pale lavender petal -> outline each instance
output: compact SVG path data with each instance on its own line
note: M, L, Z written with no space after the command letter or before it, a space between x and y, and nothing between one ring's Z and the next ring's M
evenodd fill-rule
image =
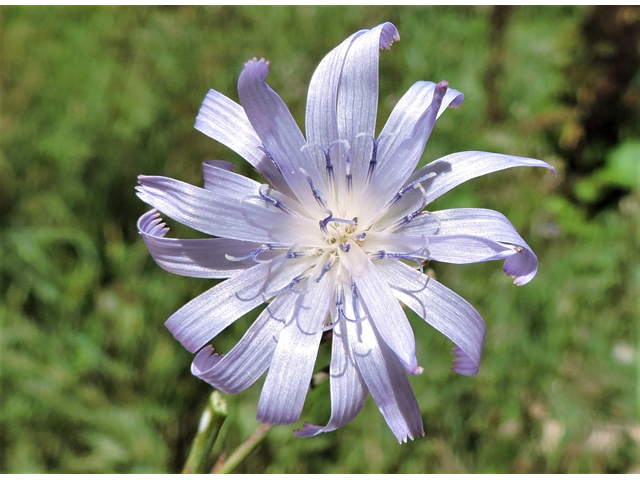
M164 177L140 176L137 194L142 200L159 210L169 217L194 229L210 235L262 243L318 245L319 237L317 223L310 219L291 215L273 209L260 203L241 201L239 196L230 189L225 196L221 191L219 194L172 179Z
M297 436L302 437L312 436L336 430L355 418L363 407L368 391L364 382L355 365L352 350L346 330L346 319L336 320L337 315L333 314L334 321L331 362L330 367L331 416L327 426L322 426L305 423L302 429L294 431Z
M259 60L254 59L245 63L238 82L238 91L241 101L249 120L261 139L264 146L272 157L289 186L305 208L311 213L317 212L319 209L307 179L307 175L317 189L328 199L326 186L315 161L305 147L306 142L290 112L280 97L265 81L268 71L268 62L263 59Z
M378 151L378 161L382 164L393 156L393 152L411 135L416 126L420 122L433 100L433 94L436 86L434 82L421 81L414 84L397 103L379 136ZM459 108L465 96L455 89L448 88L435 118L440 117L447 108Z
M297 422L300 416L310 383L320 341L329 310L330 292L333 286L333 279L327 275L319 283L309 279L302 293L298 295L293 316L279 334L275 351L260 398L257 413L257 420L263 423L283 425Z
M296 200L274 189L268 188L263 192L269 199L267 201L262 197L260 192L262 187L268 187L267 185L263 185L247 177L235 173L225 165L227 162L211 161L203 162L204 188L217 195L241 202L252 200L254 204L257 202L270 207L274 207L276 200L281 207L280 210L284 212L295 212L299 215L305 211Z
M208 136L232 149L246 160L277 189L286 194L291 193L286 182L277 167L265 153L260 149L262 142L249 121L242 107L224 95L212 89L208 93L203 103L196 119L195 128Z
M315 70L310 83L307 97L306 120L306 132L308 143L320 145L325 151L333 141L339 139L337 116L337 96L340 78L347 53L354 39L366 31L362 30L352 35L326 55ZM319 170L323 166L324 158L320 159Z
M207 346L200 351L193 361L191 369L192 373L216 388L230 394L234 394L244 390L254 383L270 365L277 344L276 338L293 312L296 298L295 294L288 292L275 298L273 302L261 313L239 342L225 355L217 355L211 346Z
M475 375L479 369L483 345L486 333L486 326L482 318L474 308L461 297L431 278L397 260L384 260L376 263L385 279L394 290L397 298L420 316L428 323L455 343L463 351L454 350L455 360L452 368L455 372L465 375Z
M385 134L392 146L385 150L384 157L380 158L380 164L363 194L362 201L368 205L369 216L376 214L399 194L402 187L409 184L406 180L417 165L422 155L428 139L432 131L439 113L443 106L445 98L453 101L461 95L458 91L453 96L448 94L448 82L441 82L433 89L428 106L423 105L421 115L416 119L409 118L406 122L396 122L405 129L395 135L401 137L394 142L390 131ZM365 223L373 219L363 215ZM381 144L386 139L381 135Z
M278 263L276 258L268 263L260 264L238 273L192 300L177 311L164 324L179 342L188 350L193 353L204 345L241 316L266 301L288 285L297 277L306 271L312 264L309 258L289 259L284 264ZM275 264L281 267L274 270Z
M426 235L407 235L403 233L389 233L369 231L361 245L362 249L370 253L375 252L381 252L403 254L413 254L421 257L426 255L429 244L429 240Z
M395 26L390 23L384 23L368 31L364 32L353 40L347 54L341 73L337 99L337 116L340 139L345 139L350 145L350 153L352 164L353 183L357 192L364 183L368 171L375 132L378 102L378 71L379 57L381 48L389 49L393 42L401 39Z
M415 340L413 332L403 311L386 282L374 264L356 243L351 243L351 249L347 252L340 250L340 258L346 267L357 288L358 294L366 310L384 341L393 350L409 373L416 374L421 372L415 354Z
M429 236L429 248L432 259L452 263L467 263L491 260L505 259L504 272L513 277L516 285L525 285L537 274L538 263L536 255L505 216L499 212L487 209L465 208L431 212L420 215L397 230L408 235L416 235L420 234Z
M390 428L400 443L424 434L420 410L416 399L402 365L394 352L389 349L368 318L356 322L349 321L345 322L347 332L355 360L356 366L373 398ZM352 299L348 291L344 289L348 305Z
M254 266L255 262L251 257L238 261L230 261L226 255L237 257L244 257L262 245L258 243L220 238L194 239L184 239L164 238L169 230L155 209L141 216L138 222L138 229L150 253L158 265L169 272L180 275L202 278L227 278L238 271ZM260 260L266 260L275 256L278 252L272 250L263 252Z
M555 169L547 163L539 160L508 155L474 151L455 153L438 159L419 169L412 174L406 184L411 183L434 173L433 176L422 182L422 186L426 190L428 203L432 201L456 186L468 180L494 172L509 168L525 166L532 167L544 167L548 169L555 175Z

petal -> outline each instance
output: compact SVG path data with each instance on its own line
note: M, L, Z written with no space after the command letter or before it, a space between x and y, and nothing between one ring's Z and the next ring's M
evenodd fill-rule
M260 247L259 243L219 238L197 239L185 239L163 238L168 231L157 210L153 210L141 216L138 222L138 229L148 249L156 263L164 269L174 274L202 278L227 278L238 271L254 266L256 262L250 258L238 261L230 261L226 256L242 257ZM271 258L276 255L277 251L265 251L260 260Z
M381 164L388 160L406 139L410 136L419 122L424 121L424 115L431 105L436 84L433 82L421 81L414 84L397 103L379 136L378 151L378 160ZM455 89L448 88L437 112L436 119L440 117L448 107L459 108L465 96ZM423 139L425 144L428 138Z
M269 371L260 397L257 414L257 420L263 423L283 425L295 423L299 419L311 380L316 359L319 343L323 333L323 327L329 311L330 293L333 282L331 276L326 276L319 282L309 280L303 293L298 296L293 316L277 338L277 344Z
M369 253L378 252L401 254L412 254L418 256L426 256L426 251L429 241L425 235L406 235L403 233L388 233L372 231L367 233L365 238L361 245L362 249Z
M275 91L264 81L268 72L268 61L254 59L245 63L238 82L238 91L241 101L249 120L291 189L303 205L312 213L317 211L318 207L306 176L307 174L315 187L328 199L328 195L324 181L318 170L317 164L305 147L306 142L299 128L285 104Z
M312 264L313 258L288 259L283 265L277 258L268 263L260 264L238 273L192 300L177 311L164 324L177 340L192 354L240 317L266 301L278 291L291 284L292 280L307 270Z
M423 153L428 139L439 115L448 105L445 101L453 102L462 97L461 93L454 90L449 90L447 82L441 82L435 86L413 87L401 100L396 108L399 113L390 118L391 124L388 129L383 129L380 138L380 148L383 152L378 154L380 166L376 170L363 196L363 202L368 205L369 212L377 215L399 192L417 165ZM421 99L429 103L416 103Z
M277 167L261 149L262 142L249 121L242 107L224 95L212 89L207 94L196 119L195 128L203 133L233 150L246 160L277 189L283 193L291 194L287 184Z
M277 297L271 304L266 307L242 338L231 350L228 354L221 356L213 353L213 347L207 346L199 352L192 363L192 373L216 388L230 394L234 394L244 390L254 383L264 372L270 364L277 344L276 337L281 331L285 324L284 319L291 317L295 303L296 297L293 293L287 292Z
M235 199L239 202L245 201L252 198L257 200L261 199L260 189L263 185L247 177L235 173L225 165L229 162L215 161L203 162L204 188L221 196L228 197L232 191L235 195ZM267 189L271 205L276 201L287 208L281 211L295 212L301 215L304 210L297 201L282 193L276 190L271 189Z
M486 209L464 208L466 209L453 209L427 213L420 215L398 231L410 235L429 235L429 250L431 259L452 263L468 263L500 259L505 258L504 272L513 277L516 285L525 285L536 275L538 266L537 257L506 217L497 211Z
M422 183L427 195L427 201L431 202L456 186L468 180L494 172L509 168L523 166L549 168L555 177L555 171L553 167L545 162L538 160L514 156L483 152L472 151L455 153L434 161L414 172L406 183L409 184L431 174L436 174Z
M465 375L475 375L479 369L483 345L486 332L486 326L482 318L474 308L464 299L435 280L404 264L397 260L386 260L376 263L385 279L394 290L396 297L432 326L450 339L458 346L460 350L453 350L456 357L456 362L452 368L455 372Z
M308 141L313 144L319 144L323 149L327 149L332 142L339 139L337 115L337 97L341 74L347 53L354 39L366 31L362 30L352 35L326 55L315 70L309 85L305 120L306 122L305 128ZM324 157L319 164L319 169L322 170Z
M418 365L415 353L415 340L413 332L403 311L388 285L372 262L357 244L351 242L351 249L347 252L340 250L340 258L348 270L357 288L358 295L367 313L372 320L385 343L393 350L407 370L413 374L420 373L421 369Z
M357 368L361 375L366 385L387 423L400 443L404 442L415 437L424 435L421 413L416 399L403 367L395 354L390 350L377 332L373 324L367 318L356 322L349 321L345 322L347 332ZM345 290L346 303L350 305L352 299L347 287Z
M392 23L384 23L368 31L363 32L353 40L347 54L341 73L337 98L337 116L340 139L344 139L349 142L354 186L357 192L364 183L368 171L374 137L378 103L378 71L379 57L381 48L389 49L392 43L400 39L397 29ZM361 133L365 136L358 137Z
M227 189L222 188L217 193L190 185L176 180L164 177L140 176L137 194L145 202L161 211L171 218L196 230L212 235L261 243L317 245L320 238L317 223L311 220L272 209L261 202L250 202L251 198L259 197L259 191L254 191L252 195L246 197L231 188Z
M336 320L337 315L333 315L335 325L333 329L332 351L330 369L331 417L326 427L305 423L303 429L294 431L295 435L302 437L312 436L336 430L354 419L363 407L368 391L364 382L355 365L346 329L346 319Z

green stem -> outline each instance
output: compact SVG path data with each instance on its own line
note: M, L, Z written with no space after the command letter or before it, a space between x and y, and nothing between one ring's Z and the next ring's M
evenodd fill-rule
M202 414L196 435L195 436L186 462L182 473L206 473L210 467L211 462L210 457L213 446L218 436L221 427L227 416L227 410L226 403L218 392L214 391L210 396L207 404Z
M224 474L231 473L260 443L266 436L272 426L268 424L262 424L225 460L217 464L211 472L213 474Z

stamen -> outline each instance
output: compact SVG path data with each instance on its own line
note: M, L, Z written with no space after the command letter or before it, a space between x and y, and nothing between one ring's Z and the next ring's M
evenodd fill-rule
M374 137L368 133L364 132L357 135L356 134L356 138L363 137L363 136L371 139L372 143L372 151L370 159L366 181L367 185L373 177L377 164L377 157L378 143Z
M356 319L352 319L347 316L344 309L344 291L340 285L336 290L336 298L335 302L339 317L337 319L343 318L348 321L353 322L357 321Z
M282 173L279 167L271 153L267 151L267 150L263 145L259 145L257 148L261 150L262 152L266 154L271 161L278 170L281 174Z
M260 263L265 263L268 261L260 260L256 257L264 252L272 249L273 247L272 245L264 244L259 247L247 255L239 257L233 256L225 253L225 257L230 261L241 261L246 260L250 258L254 260L255 262Z
M341 250L347 253L350 251L351 247L350 243L349 242L345 242L347 243L340 244L339 247Z
M339 139L332 142L329 146L329 152L331 147L335 144L340 143L344 145L345 151L345 171L347 183L347 192L350 192L352 187L351 159L350 158L350 146L349 142L343 139Z
M412 182L408 185L399 190L395 197L392 200L389 205L389 208L393 206L407 193L412 190L416 188L421 188L421 182L422 182L428 179L436 176L436 172L431 172L423 176Z
M314 197L318 203L323 209L327 209L326 201L321 193L315 186L310 176L305 169L301 168L299 170L305 177L312 191Z
M320 144L314 143L310 144L306 144L300 149L303 150L311 146L319 148L322 152L325 158L325 167L327 175L329 182L329 187L333 189L334 180L334 176L333 167L330 156L329 149L325 151ZM332 146L330 144L329 148Z
M266 192L268 191L269 187L267 184L262 184L259 188L259 192L261 199L270 204L274 206L284 212L290 214L294 214L295 212L281 202L272 198L268 196Z
M324 211L329 214L327 217L319 222L320 227L324 234L328 234L327 228L328 222L333 222L342 223L354 226L358 224L358 217L354 217L352 220L344 219L333 217L333 213L329 210Z
M416 257L412 255L419 252L421 250L418 250L409 254L389 253L382 250L375 252L371 255L372 260L391 259L402 259L409 260L415 262L418 266L421 273L423 273L423 265L421 261Z
M286 255L287 260L288 259L299 258L305 256L305 252L295 251L296 245L293 245L288 251Z
M318 278L314 280L317 282L317 283L321 281L324 276L329 272L332 267L334 262L332 258L329 258L325 263L320 274Z
M295 290L293 287L304 280L308 278L307 276L303 275L299 275L292 280L289 284L281 289L274 292L268 292L267 295L270 296L277 296L285 292L290 290L294 293L302 293L302 290Z
M392 230L407 224L411 222L413 219L421 214L428 203L426 193L421 184L418 188L419 188L423 194L423 198L420 207L413 212L403 217L390 226L389 229Z
M363 241L366 237L366 232L359 233L361 234L356 235L355 239L358 241Z

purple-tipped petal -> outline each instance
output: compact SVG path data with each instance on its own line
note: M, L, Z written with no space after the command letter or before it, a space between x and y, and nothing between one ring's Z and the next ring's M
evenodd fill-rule
M238 92L243 106L252 125L261 139L265 149L269 152L289 186L304 207L312 214L318 210L317 204L304 172L309 176L317 189L327 197L327 190L323 179L318 170L317 164L305 147L306 141L287 107L278 95L265 81L268 71L268 62L263 59L259 60L253 59L245 63L238 82Z
M364 382L356 367L352 352L352 346L350 345L344 318L338 321L334 312L334 320L336 324L333 331L332 351L330 369L331 413L330 419L326 427L305 423L302 429L294 431L295 435L302 437L314 436L323 433L333 431L348 423L356 417L363 407L368 391Z
M216 388L230 394L234 394L244 390L253 384L264 372L270 365L277 344L276 338L283 328L287 319L291 318L295 304L296 296L290 292L279 296L263 311L241 339L228 354L222 356L215 354L211 346L204 347L194 359L191 369L192 373Z
M431 325L455 343L465 353L474 368L464 368L465 375L475 375L480 367L482 349L486 332L486 326L482 318L474 308L464 299L435 280L421 273L417 270L396 260L384 260L376 263L385 279L394 290L397 298ZM464 365L469 366L465 359Z
M424 432L420 410L406 373L396 354L389 348L377 332L375 327L369 319L365 318L357 322L345 321L345 325L357 368L380 411L399 442L402 443L419 436L423 436ZM348 291L348 284L345 288L346 305L352 303L353 298Z
M468 263L504 259L504 271L513 278L516 285L525 285L537 274L538 263L536 255L505 216L499 212L487 209L465 208L439 211L422 214L406 225L397 230L408 235L429 235L429 250L431 259L451 263Z
M408 372L415 373L420 371L415 354L415 337L404 312L377 268L357 244L352 243L349 252L340 251L340 257L347 269L357 288L358 294L366 311L371 318L383 340L395 353Z
M440 158L417 170L410 177L405 184L409 184L430 174L436 174L422 183L427 195L427 201L431 202L454 187L471 179L508 168L519 167L543 167L549 169L555 177L555 169L547 163L539 160L514 156L483 152L471 151L456 153Z
M474 376L479 372L479 367L470 356L459 347L455 345L452 349L452 353L454 357L452 364L451 370L456 373L466 376Z
M247 203L247 198L231 188L224 195L222 190L217 193L164 177L140 176L137 194L145 202L159 210L169 217L194 229L215 236L264 243L282 243L317 244L318 238L316 224L313 220L276 211L259 203ZM250 196L259 197L259 191L254 191Z
M396 27L390 23L385 23L362 33L353 40L347 53L341 73L337 99L337 114L339 138L349 142L354 186L357 192L364 183L368 170L373 137L374 139L378 100L378 69L380 48L389 49L394 40L398 42L400 38Z
M383 129L380 138L379 165L361 200L369 205L369 212L376 213L391 201L398 193L402 187L409 184L406 180L417 165L424 151L427 141L442 110L448 106L445 100L453 102L461 98L462 94L454 90L453 94L449 93L448 83L443 81L432 87L415 88L416 92L401 100L400 111L408 109L409 114L397 113L400 118L394 119L389 129ZM414 103L419 97L424 97L429 103L422 104L420 109L410 108L408 102ZM372 219L364 217L365 222ZM398 131L390 131L393 127ZM419 116L414 118L420 112Z
M291 193L286 182L277 167L261 149L262 141L252 126L242 107L222 94L214 90L210 90L204 100L196 119L195 128L210 137L229 147L244 158L263 176L276 188L283 193L287 194Z
M241 257L261 246L259 243L220 238L200 239L177 239L164 237L169 230L162 221L160 215L155 209L141 216L138 222L138 229L148 249L156 263L161 267L169 272L179 275L202 278L227 278L239 271L254 266L255 262L251 258L239 261L230 261L227 256ZM266 251L260 259L274 258L276 251Z
M414 84L397 103L379 136L378 160L382 164L393 156L393 152L413 133L416 126L420 121L424 121L424 116L432 103L436 86L434 82L421 81ZM448 88L445 93L436 115L437 120L448 107L459 108L465 96L455 89ZM424 138L425 145L428 138Z
M299 419L309 386L325 321L329 311L330 292L333 286L333 280L328 276L319 282L308 280L303 292L298 296L292 318L279 334L273 358L260 398L257 414L257 420L263 423L283 425L295 423Z

